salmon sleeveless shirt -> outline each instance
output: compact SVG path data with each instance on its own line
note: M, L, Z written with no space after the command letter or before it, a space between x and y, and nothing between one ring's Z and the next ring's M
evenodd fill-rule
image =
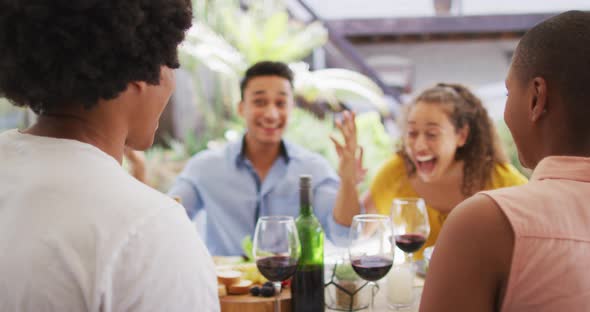
M544 158L537 166L528 184L521 186L482 192L493 199L501 209L508 219L514 232L514 246L509 279L501 311L506 312L585 311L590 309L590 158L558 156Z

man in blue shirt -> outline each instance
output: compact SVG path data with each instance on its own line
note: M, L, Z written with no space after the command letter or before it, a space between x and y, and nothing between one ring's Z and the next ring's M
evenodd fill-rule
M206 213L205 242L211 254L221 256L242 255L241 242L246 235L253 235L258 217L270 215L289 215L295 217L299 214L299 175L312 174L313 208L329 239L336 244L341 244L347 240L352 217L360 211L345 211L343 203L352 200L358 201L356 187L350 183L340 183L340 178L323 157L286 141L282 137L294 104L292 80L293 74L286 64L277 62L260 62L248 69L241 83L242 99L238 106L239 115L245 120L247 129L242 138L219 149L206 150L195 155L188 163L170 190L169 195L180 198L190 218L203 209ZM341 170L343 166L356 166L359 160L355 156L356 148L356 138L351 136L354 119L352 114L345 113L343 122L337 124L344 136L346 145L335 144L340 157L340 172L352 172L349 170ZM342 179L342 181L355 181L355 179Z

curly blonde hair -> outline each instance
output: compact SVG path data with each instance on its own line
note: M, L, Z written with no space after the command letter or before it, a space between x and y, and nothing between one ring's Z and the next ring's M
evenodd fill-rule
M491 177L493 167L497 163L506 163L507 159L501 146L500 141L494 126L480 100L465 86L458 84L439 83L435 86L425 90L416 97L408 106L400 124L404 132L407 125L407 114L417 103L422 102L442 106L448 113L449 118L456 131L466 126L469 126L469 133L464 145L456 150L455 160L464 162L464 172L461 191L466 196L472 195L476 192L483 189ZM405 143L402 138L402 144L398 149L398 154L403 157L408 174L412 176L416 172L416 168L403 147Z

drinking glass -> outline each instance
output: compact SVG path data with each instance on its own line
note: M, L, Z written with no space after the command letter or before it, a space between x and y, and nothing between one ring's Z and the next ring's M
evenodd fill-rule
M270 216L259 218L256 227L253 244L253 255L256 261L257 267L261 274L267 279L273 283L275 290L275 312L280 312L280 304L279 300L281 288L281 282L288 279L296 272L297 266L301 252L301 247L297 231L293 217L287 216Z
M351 244L349 248L350 261L355 272L362 278L373 283L379 280L387 274L391 268L393 263L394 249L394 243L390 238L392 234L392 223L388 216L372 214L354 215L350 231L350 238ZM371 300L370 311L373 311L373 300Z
M391 218L393 222L395 242L397 246L406 254L406 259L408 263L413 263L413 253L421 249L425 243L430 231L428 216L425 201L421 198L397 198L393 200L393 205L391 211Z
M388 275L388 302L394 310L406 309L414 304L415 299L414 280L416 273L416 268L413 259L413 253L421 249L425 243L430 231L427 211L424 200L420 198L394 198L391 215L394 231L394 237L395 243L405 254L406 261L402 264L396 264L392 270L392 274Z

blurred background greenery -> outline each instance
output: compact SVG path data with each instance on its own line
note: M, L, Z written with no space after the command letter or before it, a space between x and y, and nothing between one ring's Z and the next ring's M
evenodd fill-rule
M187 120L187 126L180 126L182 134L160 133L162 143L147 152L148 179L151 185L163 191L167 190L183 164L189 157L206 148L218 148L229 140L239 139L244 130L244 124L236 114L235 108L240 99L239 81L247 67L261 60L288 62L295 73L294 90L297 105L292 114L286 138L324 156L336 167L338 158L328 136L335 133L334 120L349 101L362 101L372 104L373 110L358 116L359 141L365 148L365 162L370 177L393 150L393 139L387 134L380 118L388 112L383 92L371 79L354 71L343 69L323 69L311 71L308 64L301 61L327 42L327 30L318 22L304 24L289 17L284 1L251 1L247 9L242 8L238 0L218 0L214 1L194 0L195 22L180 50L181 67L186 71L194 91L193 102L201 113L200 120ZM368 182L364 182L361 187L366 188Z
M157 144L146 153L148 183L165 193L190 156L206 148L218 148L230 140L239 139L244 130L244 124L237 115L235 108L240 99L239 81L247 67L261 59L288 62L295 73L294 90L297 106L292 114L286 138L324 156L336 169L337 157L329 137L337 132L334 126L334 120L351 102L367 102L370 108L357 114L358 141L364 148L364 164L369 173L359 187L364 190L382 163L394 152L397 139L395 132L387 130L382 121L390 115L389 105L380 87L369 78L355 71L335 68L310 70L308 57L313 51L325 45L328 39L328 31L320 22L302 23L289 16L284 0L247 1L229 0L193 0L195 16L194 23L179 51L182 69L177 72L177 90L160 123ZM30 121L30 115L0 99L0 129L23 127ZM513 164L520 168L514 144L504 123L499 122L498 130Z

